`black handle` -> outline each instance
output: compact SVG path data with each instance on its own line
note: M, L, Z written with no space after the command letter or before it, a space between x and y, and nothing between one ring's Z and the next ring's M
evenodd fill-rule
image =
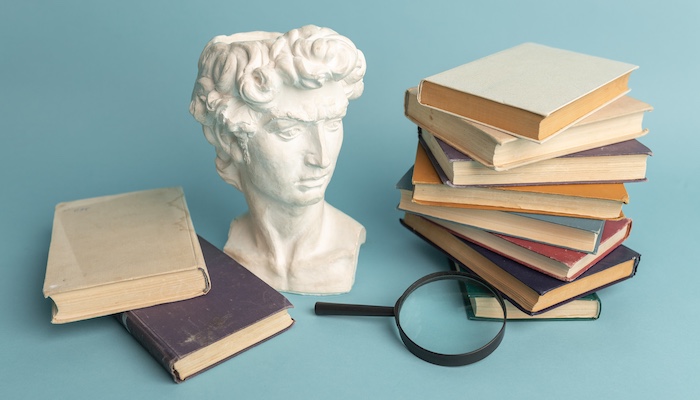
M315 311L316 315L334 315L357 316L395 316L394 307L365 305L319 302L315 303Z

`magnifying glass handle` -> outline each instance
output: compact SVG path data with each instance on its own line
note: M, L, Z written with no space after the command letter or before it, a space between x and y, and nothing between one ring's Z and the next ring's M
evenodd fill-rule
M334 315L357 316L394 316L394 307L382 306L365 305L317 302L315 305L315 311L316 315Z

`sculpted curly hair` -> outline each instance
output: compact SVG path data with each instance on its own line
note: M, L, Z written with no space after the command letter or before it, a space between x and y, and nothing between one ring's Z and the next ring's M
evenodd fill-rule
M231 154L233 145L239 146L245 163L250 163L247 141L258 129L260 121L284 85L291 86L301 89L314 89L322 87L325 82L340 82L349 101L362 95L366 64L363 53L347 38L330 29L309 25L283 34L272 32L251 32L213 38L205 47L200 57L198 66L199 70L190 105L190 112L202 125L206 139L216 148L216 167L222 178L240 189Z

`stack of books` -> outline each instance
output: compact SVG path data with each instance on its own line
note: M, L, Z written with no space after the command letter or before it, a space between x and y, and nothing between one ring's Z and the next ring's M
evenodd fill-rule
M173 187L97 197L60 203L56 207L43 292L53 302L52 323L61 324L110 315L115 316L135 339L169 372L174 380L179 383L243 351L288 329L294 322L287 310L293 306L286 298L220 250L195 233L182 188Z
M630 200L624 185L646 180L647 160L652 151L637 140L648 132L642 125L644 114L653 107L629 96L629 78L635 65L531 43L526 43L423 79L418 86L405 91L405 115L419 127L415 163L398 183L401 199L398 208L405 212L402 224L456 260L462 268L475 272L499 290L513 308L511 318L597 318L601 310L597 290L634 276L641 255L623 245L631 230L632 220L621 209ZM477 317L486 317L488 300L480 293L469 293L470 299Z

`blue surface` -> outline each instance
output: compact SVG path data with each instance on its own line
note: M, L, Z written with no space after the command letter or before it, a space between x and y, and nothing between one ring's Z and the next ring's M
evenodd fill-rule
M697 156L700 132L697 115L700 2L595 1L507 1L471 2L434 0L429 2L349 1L344 4L326 1L176 2L165 1L61 2L3 2L0 6L0 260L0 398L32 398L394 398L569 398L688 398L700 395L700 324L696 316L698 270L696 255L699 187ZM296 326L288 332L179 386L172 383L163 370L113 319L104 318L58 326L50 325L50 304L41 294L54 207L57 202L178 184L184 188L197 232L219 247L224 244L230 219L246 210L242 196L218 177L213 166L214 152L187 111L199 55L206 42L215 35L254 30L285 31L309 23L330 27L352 39L364 51L368 64L365 95L351 103L345 122L345 142L327 197L329 202L364 224L368 233L352 292L330 300L389 305L419 276L448 268L442 256L400 226L395 183L412 163L416 143L415 128L402 114L403 91L426 76L525 41L532 41L640 65L631 77L632 95L656 107L644 120L651 133L642 141L655 152L649 164L648 182L628 185L631 201L624 212L635 221L628 245L643 254L636 278L600 292L603 306L602 318L593 322L509 323L502 346L486 359L468 367L449 368L423 363L404 349L390 319L317 317L311 312L317 297L290 295Z

